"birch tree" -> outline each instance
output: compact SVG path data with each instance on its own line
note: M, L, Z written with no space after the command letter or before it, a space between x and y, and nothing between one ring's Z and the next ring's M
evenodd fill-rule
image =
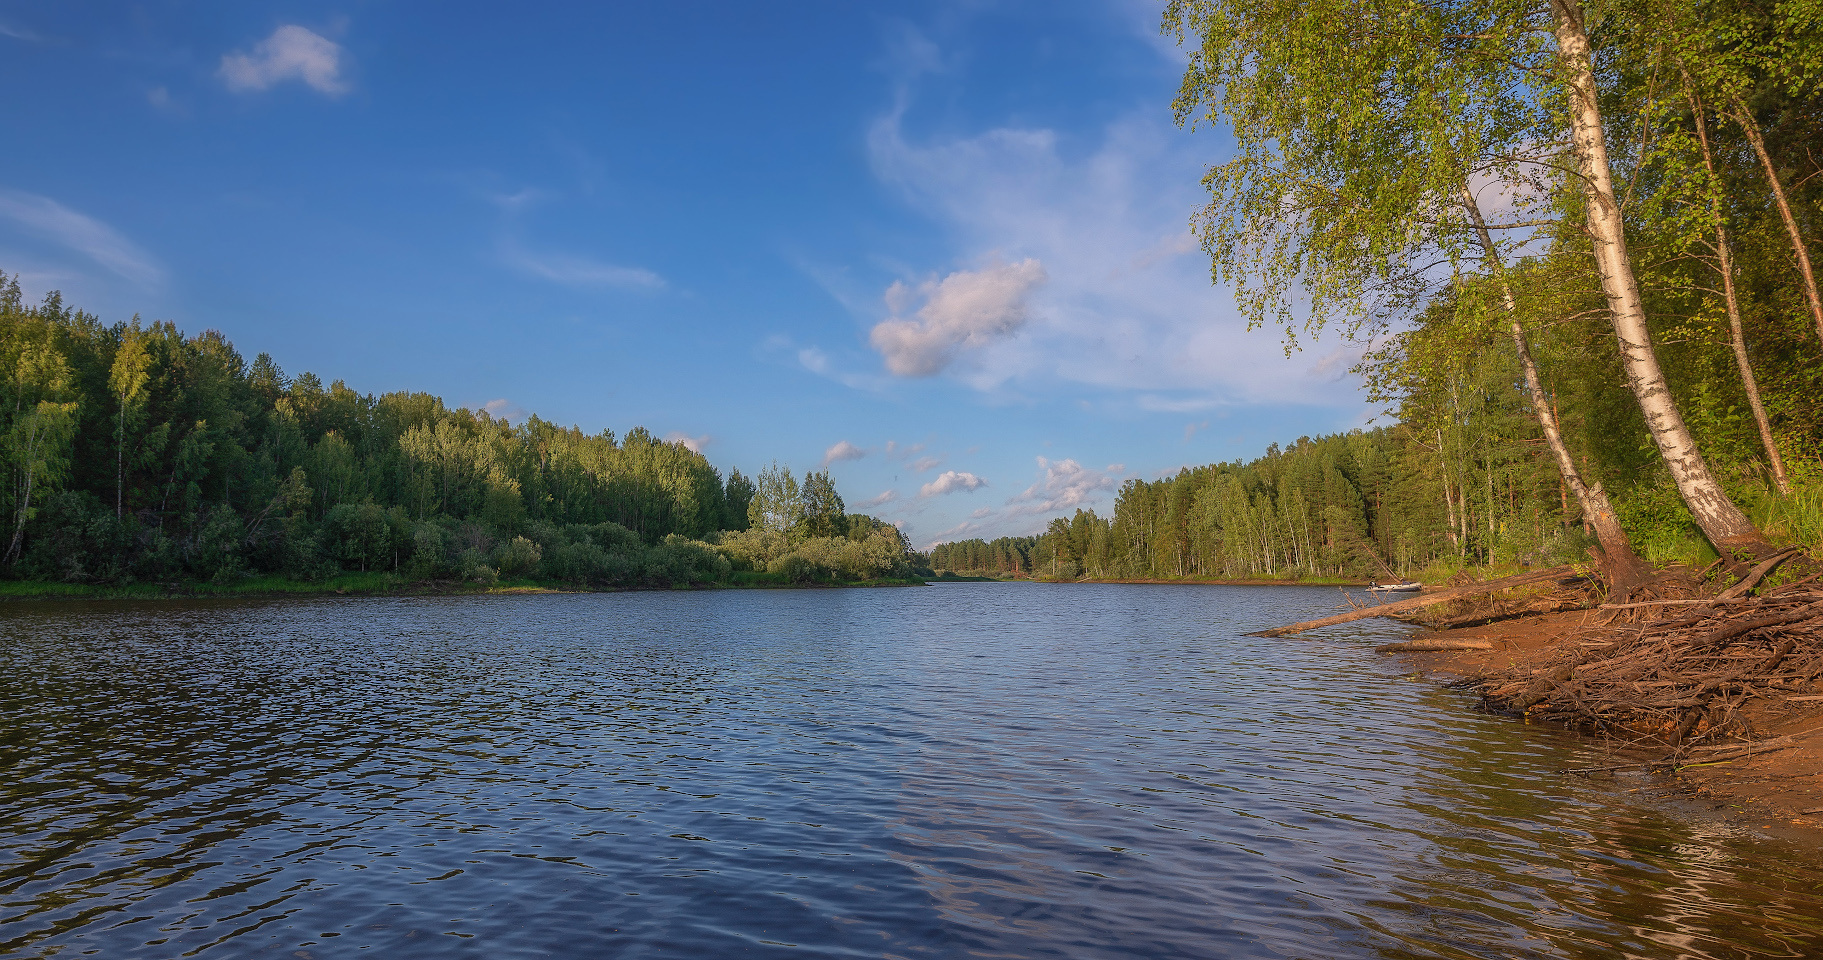
M1215 281L1236 284L1252 324L1282 326L1288 343L1338 321L1345 337L1372 341L1437 295L1443 283L1476 263L1501 285L1511 340L1532 400L1532 410L1553 457L1597 535L1612 579L1626 590L1642 569L1602 485L1584 482L1551 407L1505 274L1508 246L1495 233L1526 237L1541 224L1554 171L1537 162L1538 106L1507 78L1507 62L1539 56L1537 32L1518 28L1489 33L1490 22L1524 24L1523 8L1361 4L1178 0L1166 12L1166 26L1182 42L1197 41L1175 107L1181 123L1224 114L1234 123L1236 159L1212 169L1204 180L1215 198L1195 219L1199 234L1213 258ZM1505 194L1509 208L1497 223L1484 216L1477 187Z
M1175 106L1180 122L1226 117L1236 136L1235 158L1204 177L1214 199L1194 220L1219 282L1233 282L1252 323L1282 325L1289 344L1338 320L1345 336L1376 337L1436 291L1440 271L1476 256L1496 275L1490 232L1535 229L1545 221L1525 214L1545 208L1566 184L1581 193L1580 228L1587 233L1626 378L1654 441L1693 517L1719 551L1757 554L1767 549L1764 538L1715 481L1677 407L1657 358L1628 248L1608 150L1591 45L1578 0L1491 0L1454 4L1398 0L1173 0L1165 14L1165 29L1190 47L1191 59ZM1470 215L1475 180L1496 182L1522 201L1516 215L1494 225ZM1594 516L1605 513L1597 500L1583 505ZM1542 423L1549 421L1545 403L1534 403Z

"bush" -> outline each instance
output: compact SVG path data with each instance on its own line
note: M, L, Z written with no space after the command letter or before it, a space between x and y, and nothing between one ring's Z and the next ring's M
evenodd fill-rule
M542 550L537 544L523 536L519 536L499 548L494 555L494 565L500 576L512 579L520 578L530 575L538 566L542 558Z
M364 571L397 568L402 555L409 556L415 550L413 525L401 509L388 510L372 503L336 505L326 514L322 526L324 544L329 554L345 567Z

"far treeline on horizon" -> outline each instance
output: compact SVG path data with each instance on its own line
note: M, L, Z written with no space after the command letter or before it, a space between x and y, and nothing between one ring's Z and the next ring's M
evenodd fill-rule
M1298 344L1327 334L1362 346L1358 373L1389 425L1273 446L1260 459L1188 468L1158 482L1127 481L1108 518L1083 509L1031 537L939 544L920 556L891 524L847 511L828 473L720 473L698 453L640 430L590 435L531 417L515 426L420 393L365 394L243 355L213 331L186 337L172 323L104 322L51 296L33 306L0 275L0 435L6 472L6 578L107 585L183 579L228 584L263 576L310 580L377 571L413 580L531 579L589 585L901 580L944 570L1069 578L1347 578L1450 575L1466 567L1595 560L1623 592L1652 564L1750 559L1823 540L1823 306L1810 254L1821 222L1823 6L1815 3L1472 3L1381 8L1342 0L1174 0L1163 24L1191 56L1174 109L1181 124L1231 129L1234 153L1205 176L1211 202L1191 218L1214 271L1252 321Z

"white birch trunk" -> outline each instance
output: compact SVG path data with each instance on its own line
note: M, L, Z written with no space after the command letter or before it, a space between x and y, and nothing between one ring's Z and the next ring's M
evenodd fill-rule
M1587 227L1629 386L1640 406L1647 427L1695 521L1724 558L1740 553L1756 556L1771 549L1763 535L1734 504L1711 473L1677 407L1655 353L1642 300L1625 241L1622 212L1613 186L1588 39L1579 0L1551 0L1560 60L1565 71L1574 147L1587 204Z

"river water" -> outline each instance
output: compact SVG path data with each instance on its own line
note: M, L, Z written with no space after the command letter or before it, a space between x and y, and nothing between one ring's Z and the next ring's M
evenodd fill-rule
M1823 868L1815 848L1647 797L1652 780L1560 777L1557 769L1601 761L1596 744L1474 712L1470 699L1409 677L1370 650L1402 627L1340 627L1313 639L1261 640L1244 632L1331 611L1334 589L1112 585L958 584L916 589L642 593L503 597L5 605L0 608L0 957L417 957L1743 957L1823 955Z

